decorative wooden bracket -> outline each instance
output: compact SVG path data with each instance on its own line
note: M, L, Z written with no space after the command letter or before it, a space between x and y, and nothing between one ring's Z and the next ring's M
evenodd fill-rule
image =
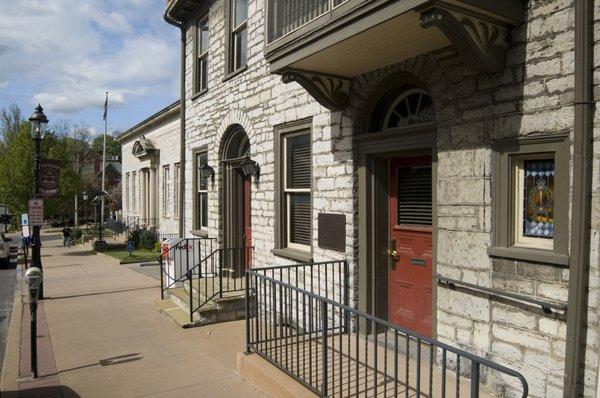
M477 70L483 72L497 72L503 69L506 62L507 35L508 29L500 24L492 22L484 17L480 19L476 17L471 13L462 13L453 9L449 10L439 7L434 7L421 12L420 24L424 28L437 27L450 41L463 60Z
M282 82L286 84L292 82L296 82L306 89L310 95L322 105L332 111L342 110L350 105L350 86L351 80L346 78L332 75L322 74L293 69L288 69L282 73Z

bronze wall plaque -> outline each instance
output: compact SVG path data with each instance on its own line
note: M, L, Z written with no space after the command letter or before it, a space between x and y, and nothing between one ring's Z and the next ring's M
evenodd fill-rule
M346 224L346 219L345 215L341 214L320 213L318 216L318 244L320 248L322 248L345 252Z

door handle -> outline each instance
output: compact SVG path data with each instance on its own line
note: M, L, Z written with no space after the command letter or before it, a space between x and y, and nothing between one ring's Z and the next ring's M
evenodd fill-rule
M392 264L392 267L395 267L396 264L395 263L400 257L396 249L396 240L394 239L392 239L390 243L390 248L388 251L388 255L394 260Z

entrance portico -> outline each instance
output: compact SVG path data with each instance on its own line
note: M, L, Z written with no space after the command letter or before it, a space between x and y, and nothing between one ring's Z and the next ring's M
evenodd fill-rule
M159 153L153 143L144 137L135 142L133 146L132 153L139 161L139 182L140 186L139 211L139 223L140 227L151 228L156 228L158 225L158 182L157 169L159 161Z

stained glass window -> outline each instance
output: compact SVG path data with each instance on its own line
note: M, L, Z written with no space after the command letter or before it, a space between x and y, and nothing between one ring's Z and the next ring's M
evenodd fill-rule
M554 237L554 191L555 163L553 159L543 159L541 160L527 160L523 162L523 201L522 206L523 212L522 216L523 220L523 236L527 237L551 239Z

